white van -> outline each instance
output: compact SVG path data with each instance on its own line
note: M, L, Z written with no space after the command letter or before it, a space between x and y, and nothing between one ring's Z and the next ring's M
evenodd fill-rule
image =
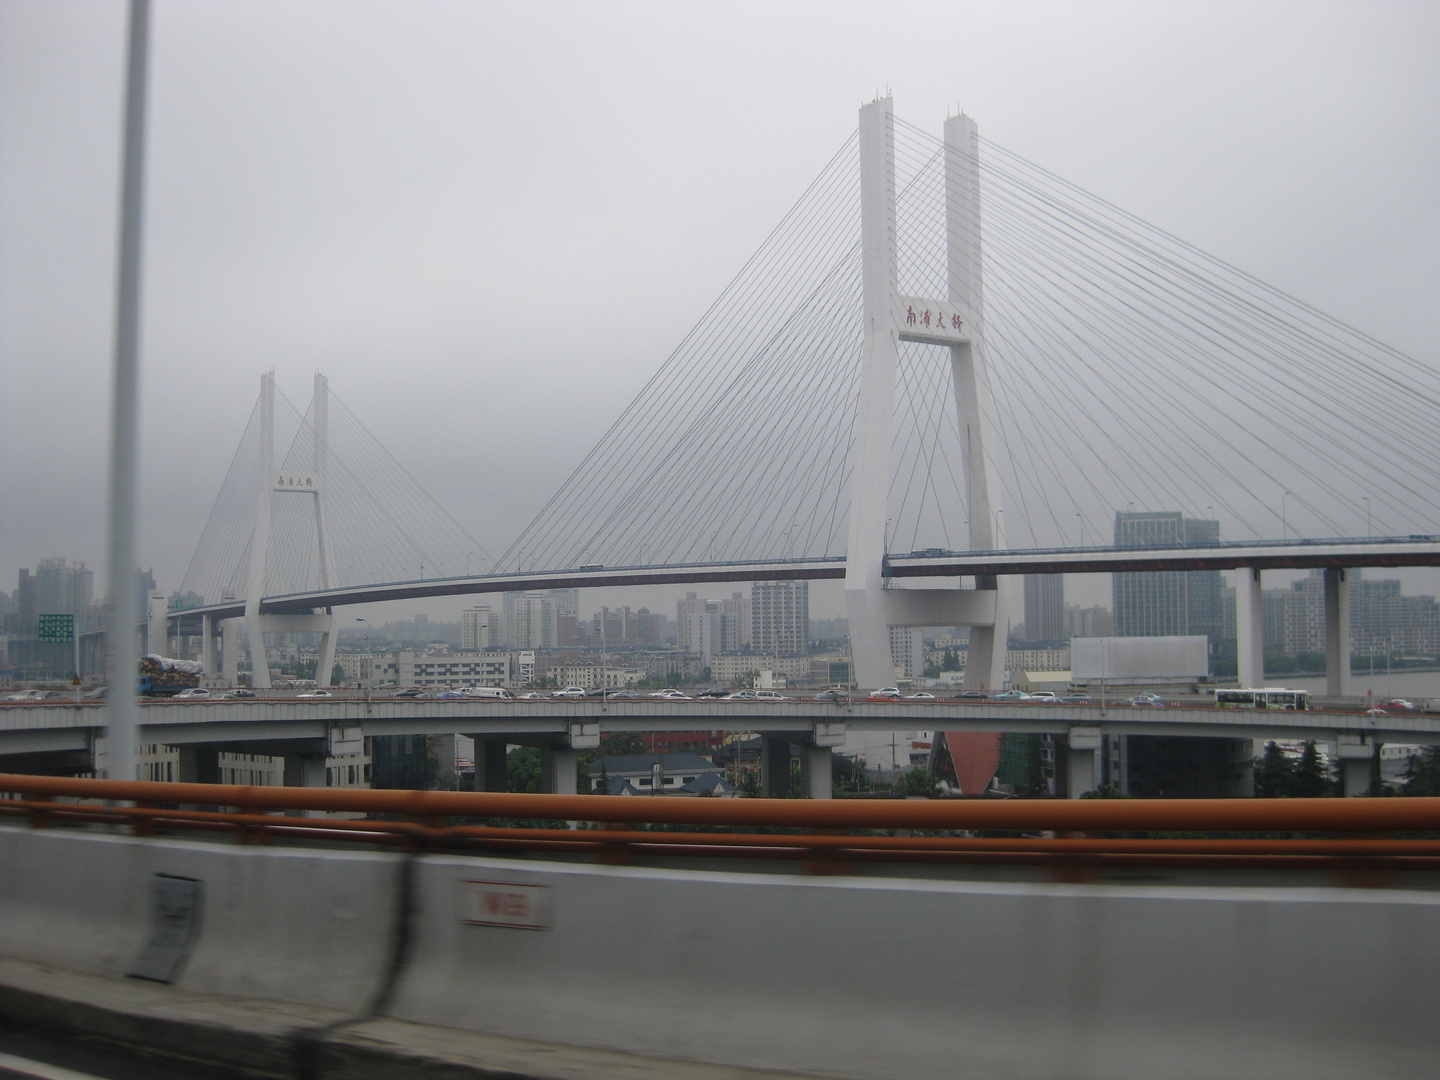
M513 699L513 695L507 690L500 687L478 686L472 686L460 690L466 698L493 699Z

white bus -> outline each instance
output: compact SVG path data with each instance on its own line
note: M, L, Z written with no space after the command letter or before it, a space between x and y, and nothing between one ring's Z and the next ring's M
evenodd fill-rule
M1273 709L1292 711L1306 711L1306 691L1280 688L1257 688L1253 689L1216 689L1215 694L1215 708L1240 708Z

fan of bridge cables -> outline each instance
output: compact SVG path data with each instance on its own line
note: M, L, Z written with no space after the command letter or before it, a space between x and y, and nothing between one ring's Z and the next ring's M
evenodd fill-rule
M466 576L491 570L494 560L333 393L328 398L328 442L324 520L333 560L328 577L330 588ZM198 594L211 604L230 597L244 600L262 485L270 502L271 520L266 559L264 596L273 596L321 588L319 525L314 497L308 492L270 491L264 469L261 406L257 401L180 589ZM277 387L273 417L277 474L315 474L314 402L303 415Z
M1224 539L1355 536L1439 532L1440 470L1434 440L1398 440L1394 431L1426 432L1440 396L1436 371L984 139L980 143L984 301L983 357L994 405L997 522L1010 547L1044 547L1107 543L1117 511L1173 511L1220 522ZM502 570L724 562L842 555L845 549L862 342L858 147L852 136L498 563ZM887 543L891 551L969 547L961 448L948 351L938 346L904 343L897 380ZM899 292L946 296L944 153L942 141L897 119L895 143Z

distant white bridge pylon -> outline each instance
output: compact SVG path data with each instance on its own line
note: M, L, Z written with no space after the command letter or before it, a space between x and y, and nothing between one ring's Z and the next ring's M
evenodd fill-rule
M202 637L207 670L214 670L214 623L219 622L224 637L223 666L232 683L237 675L239 647L237 614L242 614L257 687L271 686L264 639L271 633L317 632L323 636L316 676L319 685L330 685L336 640L332 605L323 601L306 610L273 611L261 602L268 597L309 590L326 596L338 589L388 580L467 576L490 568L493 559L330 392L326 376L316 373L311 407L303 417L276 388L273 371L262 375L260 397L180 588L193 604L197 595L208 612Z

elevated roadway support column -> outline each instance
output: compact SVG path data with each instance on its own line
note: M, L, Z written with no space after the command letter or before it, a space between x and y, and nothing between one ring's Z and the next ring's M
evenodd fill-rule
M311 753L292 755L288 754L284 757L283 786L288 787L323 788L327 786L326 779L327 758L322 754ZM323 810L291 811L305 817L323 816Z
M1077 799L1086 792L1095 790L1098 786L1098 773L1099 755L1103 741L1100 728L1074 727L1069 731L1067 753L1067 798Z
M790 737L763 735L761 739L761 776L762 796L768 798L788 798L790 786Z
M238 673L240 642L240 620L230 619L221 621L221 662L224 676L229 686L233 687L238 684Z
M577 751L567 746L546 746L542 748L540 785L542 794L577 794Z
M1259 568L1240 567L1237 577L1236 590L1237 681L1241 688L1256 688L1264 685L1263 659L1263 614L1261 572Z
M195 745L183 745L177 748L178 756L177 782L215 784L220 784L219 751L213 747L200 744Z
M1369 790L1374 750L1374 743L1363 741L1363 735L1337 734L1336 755L1340 762L1342 772L1344 795L1348 797L1364 796Z
M475 790L482 792L505 792L507 788L507 778L506 757L507 745L503 738L475 734L470 736L474 742L474 776Z
M1350 673L1350 648L1349 644L1350 610L1348 571L1343 568L1327 568L1324 572L1324 594L1327 695L1333 697L1345 696L1348 692Z
M805 797L812 799L829 799L833 797L833 752L829 746L807 745L802 746L802 778Z

